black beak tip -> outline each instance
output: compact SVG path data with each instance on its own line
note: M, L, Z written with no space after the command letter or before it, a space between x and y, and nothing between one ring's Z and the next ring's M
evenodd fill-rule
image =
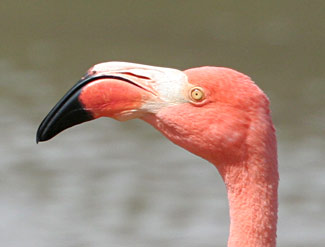
M104 78L117 78L122 80L126 79L110 75L108 76L103 75L95 76L86 74L82 79L77 82L53 108L44 119L40 125L37 131L36 138L36 143L43 142L48 140L52 138L64 130L75 125L88 121L93 120L94 118L91 112L85 109L83 105L79 100L79 96L81 92L83 87L89 83L97 79Z
M42 128L43 124L44 120L37 130L36 137L36 143L37 145L40 141L41 142L46 140L42 137Z
M89 111L85 110L83 104L79 101L79 97L81 89L80 89L75 92L69 93L60 100L48 114L44 119L40 125L37 131L36 138L36 143L43 142L48 140L52 138L64 130L73 126L84 122L89 121L94 119L92 115Z
M43 129L41 124L37 131L36 138L36 144L40 143L38 142L43 142L48 140L52 137L49 138L46 138L46 136L44 136L44 134L43 130L44 128Z

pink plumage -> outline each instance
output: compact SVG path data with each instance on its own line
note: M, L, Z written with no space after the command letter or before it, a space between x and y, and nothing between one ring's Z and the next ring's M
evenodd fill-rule
M211 162L218 170L227 187L231 223L228 247L276 247L276 233L278 200L277 195L279 175L278 176L276 137L270 114L268 98L249 77L232 69L215 67L203 67L190 69L183 72L178 70L130 63L116 62L109 62L96 65L88 71L88 75L67 93L42 122L37 134L37 141L45 141L67 128L79 123L101 117L110 117L122 121L134 118L140 118L152 125L174 143Z

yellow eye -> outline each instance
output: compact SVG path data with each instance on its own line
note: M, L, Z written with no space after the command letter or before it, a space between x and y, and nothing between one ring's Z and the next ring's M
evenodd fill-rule
M198 87L195 87L191 89L190 94L191 99L195 101L202 101L204 98L204 92L202 88Z

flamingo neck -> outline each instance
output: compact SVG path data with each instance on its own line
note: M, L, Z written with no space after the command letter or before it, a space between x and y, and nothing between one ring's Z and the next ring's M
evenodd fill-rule
M228 241L228 247L276 247L276 232L277 218L278 198L277 194L278 186L278 175L276 158L266 159L264 157L261 159L255 157L246 162L238 164L229 164L217 167L226 185L228 194L230 218L230 233Z
M192 126L182 122L183 115L179 114L180 118L175 115L176 109L173 107L174 114L169 114L168 110L162 111L156 116L147 115L143 119L151 124L163 133L167 138L191 152L198 155L214 164L218 169L227 187L230 213L230 234L228 242L228 247L276 247L276 231L278 199L277 192L279 179L277 161L277 152L275 131L268 111L262 111L262 114L255 116L254 121L251 122L249 131L244 129L243 133L246 133L244 140L240 141L231 146L229 143L219 141L226 140L223 136L217 135L216 144L212 144L210 139L215 133L206 132L205 128L199 133L208 133L209 138L201 140L202 135L197 136L192 134ZM181 119L179 125L175 124L176 119ZM219 122L219 129L222 128L222 122ZM228 148L223 148L226 144ZM203 124L199 126L208 126ZM184 128L190 126L187 130Z

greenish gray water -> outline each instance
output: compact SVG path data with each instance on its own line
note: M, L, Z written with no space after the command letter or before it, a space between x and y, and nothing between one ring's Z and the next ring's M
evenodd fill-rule
M325 18L323 1L245 1L236 3L228 1L14 1L2 0L0 4L1 37L0 42L0 137L0 244L7 247L18 246L68 247L73 246L226 246L229 222L225 189L214 167L166 140L150 126L138 120L122 123L105 118L71 129L49 142L36 146L35 135L38 124L60 97L95 63L113 60L125 61L184 69L204 65L210 65L231 67L247 74L269 95L272 103L273 118L278 132L280 169L281 174L278 246L289 247L324 246L325 242L325 170L324 166L325 76L324 64Z

